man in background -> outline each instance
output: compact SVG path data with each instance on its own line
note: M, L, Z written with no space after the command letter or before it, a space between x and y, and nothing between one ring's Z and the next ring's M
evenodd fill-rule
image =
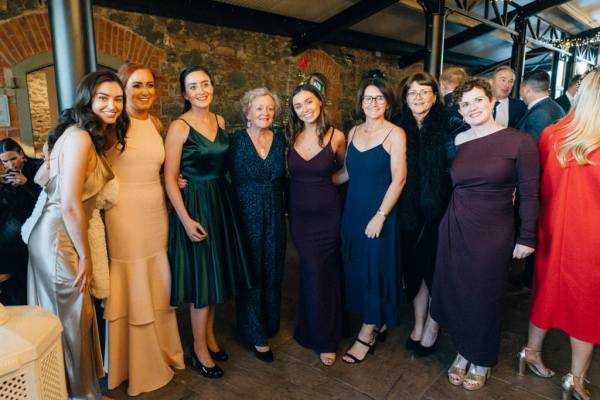
M440 77L440 90L444 98L444 104L450 104L452 98L452 94L455 89L466 80L468 76L466 72L463 68L459 67L452 67L444 69Z
M574 75L568 83L568 87L564 94L557 98L556 101L563 109L565 113L568 113L570 109L573 102L575 96L579 88L580 83L583 75Z
M513 69L507 66L501 66L495 70L490 81L492 92L496 100L496 104L494 110L494 117L496 122L503 126L515 128L527 110L527 108L523 101L509 97L511 95L515 78L515 73Z
M547 72L540 70L537 70L527 73L523 78L520 90L520 96L527 105L527 111L517 126L518 129L528 133L538 142L542 131L548 126L554 123L565 115L564 111L558 103L549 97L550 78ZM522 283L528 288L531 288L533 276L535 260L535 253L525 259L525 269L521 276Z
M565 112L558 103L549 97L550 78L547 72L540 70L536 70L524 75L520 90L520 96L527 105L527 111L521 120L517 125L517 129L524 131L530 134L537 142L543 129L565 116Z

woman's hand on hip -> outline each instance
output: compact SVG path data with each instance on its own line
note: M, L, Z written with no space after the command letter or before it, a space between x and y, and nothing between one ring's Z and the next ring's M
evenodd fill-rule
M79 259L78 266L78 273L71 287L79 287L79 291L82 292L89 290L91 286L92 280L93 265L90 257L83 257Z

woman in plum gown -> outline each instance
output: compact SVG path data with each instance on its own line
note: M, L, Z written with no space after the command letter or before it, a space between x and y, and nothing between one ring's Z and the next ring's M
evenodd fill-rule
M332 174L343 165L345 156L345 138L342 132L333 128L326 115L324 98L316 88L309 84L301 84L292 93L289 112L288 135L290 144L288 154L289 186L289 220L291 235L300 257L300 283L299 314L294 337L298 343L317 352L323 364L329 366L335 362L338 344L341 338L342 316L340 229L342 206L338 188L332 183Z
M498 358L504 289L512 258L523 258L533 253L536 242L536 222L538 210L539 160L536 146L531 136L523 132L501 126L494 121L492 110L494 105L490 84L484 79L471 79L460 85L454 92L454 100L459 106L459 111L471 129L456 135L457 153L451 169L453 188L449 205L439 227L437 258L433 283L431 314L435 321L447 327L458 353L448 372L448 378L451 384L473 391L482 388ZM514 194L516 189L520 193L519 212L521 224L515 239Z

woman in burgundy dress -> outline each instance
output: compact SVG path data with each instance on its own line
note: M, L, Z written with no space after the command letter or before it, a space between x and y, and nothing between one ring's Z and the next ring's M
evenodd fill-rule
M575 398L587 400L592 397L583 385L590 366L594 345L600 343L600 320L598 316L598 291L600 287L600 269L597 264L600 259L600 230L597 222L600 217L600 150L600 70L588 74L583 80L569 115L558 123L545 129L540 139L539 146L542 169L540 218L538 228L539 244L532 295L532 303L528 344L519 355L521 374L526 364L536 375L551 376L552 372L544 366L541 357L542 342L548 329L555 328L561 329L570 336L572 355L570 372L563 378L563 399Z
M325 112L323 95L311 84L302 84L295 89L291 96L288 131L290 146L288 157L290 180L289 218L291 234L300 257L300 297L298 323L294 336L298 343L319 353L321 362L328 366L335 362L337 346L341 337L341 278L340 223L342 206L340 196L331 179L332 173L344 163L345 151L345 135L332 127Z
M448 377L451 384L475 391L483 387L492 367L497 363L500 340L504 287L512 257L522 258L533 253L536 242L535 228L538 210L539 159L534 140L526 133L503 127L494 121L492 111L494 103L489 83L482 79L471 79L459 86L454 93L454 102L458 104L460 114L472 128L456 136L457 153L451 171L453 190L449 206L440 224L437 259L433 287L431 315L439 323L446 326L459 354L448 371ZM514 194L516 189L520 193L519 213L521 225L515 242Z

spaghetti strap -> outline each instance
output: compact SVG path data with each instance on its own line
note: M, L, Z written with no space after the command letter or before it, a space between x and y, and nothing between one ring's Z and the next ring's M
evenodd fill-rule
M391 133L393 129L393 126L388 132L387 134L381 143L381 145L383 145Z
M333 137L335 133L335 129L333 126L329 129L332 131L329 139L327 144L323 147L326 147L332 143Z
M189 127L193 129L193 128L189 122L182 118L177 118L177 120L180 120L187 124Z

